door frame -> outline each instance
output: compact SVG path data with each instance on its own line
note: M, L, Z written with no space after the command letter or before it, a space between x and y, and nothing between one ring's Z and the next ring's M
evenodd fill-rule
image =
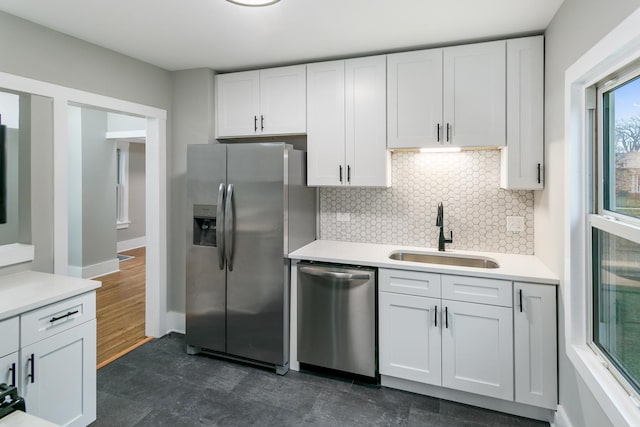
M11 74L0 72L0 87L21 92L53 98L53 164L54 168L53 185L54 192L53 197L53 268L55 274L68 275L68 106L77 105L133 115L146 118L146 145L145 156L146 178L145 186L146 222L146 290L145 313L145 332L147 336L161 337L167 330L167 176L166 153L166 129L167 111L157 108Z

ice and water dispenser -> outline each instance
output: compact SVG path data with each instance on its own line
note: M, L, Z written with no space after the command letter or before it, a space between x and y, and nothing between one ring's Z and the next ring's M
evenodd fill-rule
M193 208L193 245L202 246L217 246L216 241L216 215L217 205L199 205L195 204Z

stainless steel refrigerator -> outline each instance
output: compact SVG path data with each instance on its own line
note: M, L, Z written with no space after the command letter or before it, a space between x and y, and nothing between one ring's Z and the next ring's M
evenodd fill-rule
M203 351L272 366L281 374L287 373L289 360L289 320L290 264L286 254L314 240L315 236L316 190L306 186L306 166L305 153L283 143L230 143L224 144L189 145L187 152L187 192L189 215L187 232L186 297L186 333L187 351L192 354Z

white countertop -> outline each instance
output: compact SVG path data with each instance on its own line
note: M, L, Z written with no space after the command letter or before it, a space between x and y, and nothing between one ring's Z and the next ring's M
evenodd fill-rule
M0 277L0 320L7 318L68 298L99 288L102 284L98 281L31 271L26 271L18 273Z
M42 419L21 411L15 411L0 420L0 427L55 427L59 425L57 425Z
M550 284L557 285L560 280L534 255L519 255L474 251L448 250L444 253L432 248L348 242L317 240L289 254L289 259L300 260L306 260L408 270L463 275ZM454 266L403 261L389 259L389 254L397 250L428 252L439 254L463 255L488 257L498 262L499 268L481 268Z

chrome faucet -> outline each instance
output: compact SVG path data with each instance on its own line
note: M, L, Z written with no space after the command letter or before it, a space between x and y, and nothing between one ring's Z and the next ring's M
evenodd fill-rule
M438 204L437 213L436 226L440 228L439 232L438 245L438 251L445 251L445 243L452 243L453 241L452 231L450 231L450 238L446 240L443 229L444 227L444 222L443 215L444 217L443 209L443 205L441 202Z

